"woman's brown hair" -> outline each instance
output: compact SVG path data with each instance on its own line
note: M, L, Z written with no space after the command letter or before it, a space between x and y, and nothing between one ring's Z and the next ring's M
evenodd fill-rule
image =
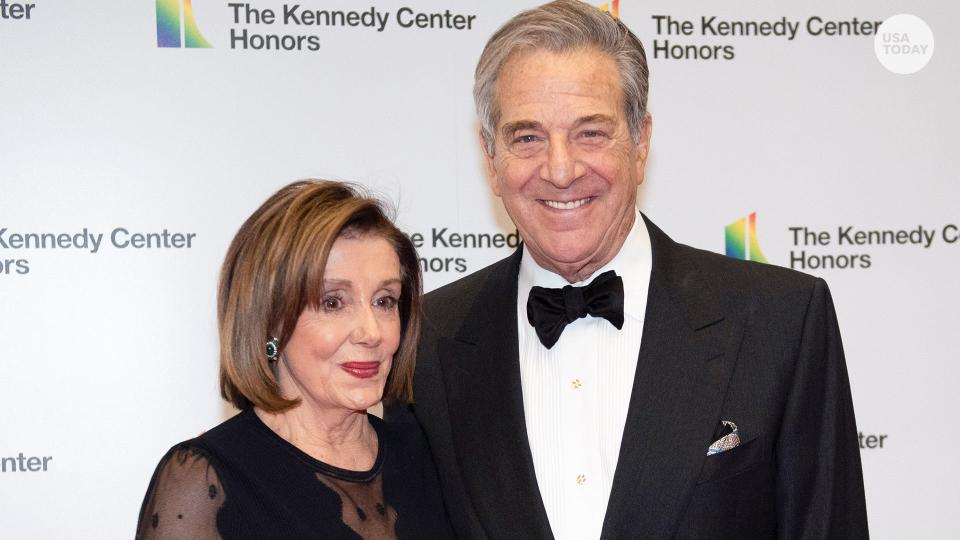
M222 397L240 409L253 405L269 412L279 412L298 405L299 400L290 400L281 395L276 375L266 355L266 342L273 337L279 338L279 351L283 351L292 334L301 313L308 307L319 307L322 296L323 273L332 244L342 235L382 237L390 243L399 258L402 288L399 306L401 338L384 391L385 402L412 402L412 382L421 317L420 300L422 289L418 256L410 239L392 223L382 202L361 192L357 187L334 181L304 180L286 185L264 202L242 225L230 245L222 267L218 292L218 316L220 347L220 384Z

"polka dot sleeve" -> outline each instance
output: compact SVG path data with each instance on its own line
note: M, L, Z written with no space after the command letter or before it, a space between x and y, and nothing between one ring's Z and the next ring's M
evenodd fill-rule
M140 513L136 538L145 540L190 538L199 540L219 538L217 526L217 515L226 498L219 476L204 453L199 449L177 445L166 454L156 469Z

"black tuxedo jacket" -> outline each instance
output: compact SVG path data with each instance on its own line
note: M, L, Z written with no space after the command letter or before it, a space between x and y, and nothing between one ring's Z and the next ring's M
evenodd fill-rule
M677 244L647 220L653 260L641 348L619 458L603 527L602 538L866 538L867 526L859 448L846 368L834 309L825 281L782 268L740 261ZM552 538L537 483L525 426L518 359L516 300L520 250L512 256L425 296L426 317L415 376L415 414L428 437L439 471L447 510L460 538ZM738 425L741 446L708 458L707 447L719 436L721 419Z

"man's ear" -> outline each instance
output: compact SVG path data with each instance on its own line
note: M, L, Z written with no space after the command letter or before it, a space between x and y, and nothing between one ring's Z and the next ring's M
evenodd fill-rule
M487 180L490 187L496 196L500 197L500 189L496 171L493 153L487 149L492 147L492 145L488 145L486 137L481 129L479 133L480 144L485 160L487 171Z
M652 130L653 122L651 113L647 112L644 119L640 135L640 140L637 144L636 151L636 183L638 186L643 183L645 176L645 169L648 159L652 134Z

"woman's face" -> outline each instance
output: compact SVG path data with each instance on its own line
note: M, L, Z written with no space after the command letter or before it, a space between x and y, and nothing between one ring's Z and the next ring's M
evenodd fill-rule
M401 331L399 308L401 280L399 259L391 245L383 237L368 235L353 237L340 237L332 246L324 273L322 302L319 308L307 308L301 313L289 342L284 349L278 372L280 388L284 396L301 398L304 404L323 409L364 410L380 401L393 358L399 344Z

